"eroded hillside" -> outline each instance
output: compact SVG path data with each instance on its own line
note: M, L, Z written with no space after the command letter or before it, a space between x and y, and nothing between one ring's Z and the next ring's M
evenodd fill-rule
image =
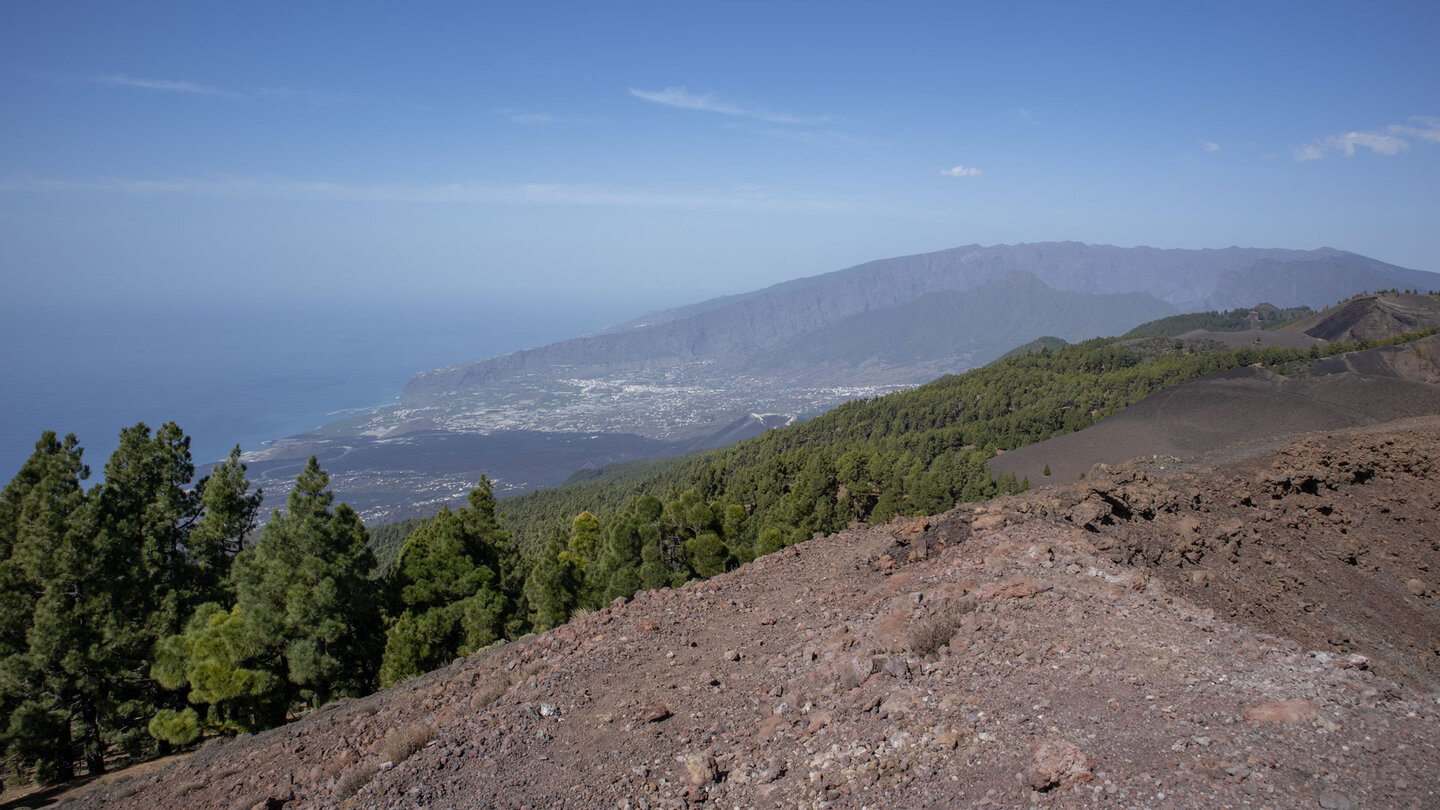
M883 807L1023 806L1228 807L1415 807L1436 805L1440 718L1435 696L1437 459L1440 420L1430 419L1308 437L1276 451L1167 479L1158 466L1101 471L1075 487L1036 492L923 519L813 539L711 580L618 602L551 632L491 650L367 699L336 704L283 729L215 744L159 773L97 785L73 803L78 807Z

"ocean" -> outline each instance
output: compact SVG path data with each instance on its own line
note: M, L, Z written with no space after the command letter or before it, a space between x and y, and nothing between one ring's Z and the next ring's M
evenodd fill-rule
M0 308L0 482L11 480L44 430L77 434L96 483L123 427L143 421L153 428L173 420L190 436L196 465L221 459L237 444L249 451L270 440L301 433L344 416L346 411L389 404L412 373L575 337L640 313L549 300L485 300L401 303L275 302L185 309L140 303L93 306L45 301L31 308L11 301Z

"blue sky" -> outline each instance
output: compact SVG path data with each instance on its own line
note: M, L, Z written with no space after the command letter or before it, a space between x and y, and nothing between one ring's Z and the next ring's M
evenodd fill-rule
M0 5L0 293L11 302L58 298L105 303L135 299L258 302L319 296L422 301L435 295L592 301L625 315L893 256L966 244L1058 240L1165 247L1338 247L1418 269L1440 271L1440 3L555 3L77 3L13 1Z

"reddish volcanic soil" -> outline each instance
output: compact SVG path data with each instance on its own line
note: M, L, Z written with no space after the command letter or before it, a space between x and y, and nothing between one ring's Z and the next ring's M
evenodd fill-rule
M1166 479L1140 466L1094 471L1084 482L806 542L704 583L639 595L544 634L490 650L372 697L331 705L286 728L208 746L162 771L92 786L71 807L316 808L985 807L1440 807L1440 714L1437 659L1440 418L1308 436L1275 452Z

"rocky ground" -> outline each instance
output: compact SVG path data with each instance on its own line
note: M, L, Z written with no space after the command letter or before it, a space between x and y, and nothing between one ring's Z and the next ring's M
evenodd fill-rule
M92 786L73 807L326 808L986 807L1440 807L1440 669L1437 662L1440 418L1307 437L1261 456L1163 478L1153 464L1097 470L1082 482L877 528L859 528L792 547L717 578L611 605L554 631L487 651L378 695L332 705L284 729L207 746L162 771Z
M1238 458L1217 469L1163 459L1092 470L1085 482L986 505L987 521L1058 515L1095 533L1092 541L1110 560L1128 564L1164 581L1168 591L1215 610L1223 618L1298 641L1308 648L1361 653L1370 659L1375 670L1423 689L1440 686L1440 616L1433 601L1440 595L1440 461L1432 449L1440 444L1440 420L1425 417L1346 431L1311 434L1268 453L1248 457L1248 447L1230 448Z

